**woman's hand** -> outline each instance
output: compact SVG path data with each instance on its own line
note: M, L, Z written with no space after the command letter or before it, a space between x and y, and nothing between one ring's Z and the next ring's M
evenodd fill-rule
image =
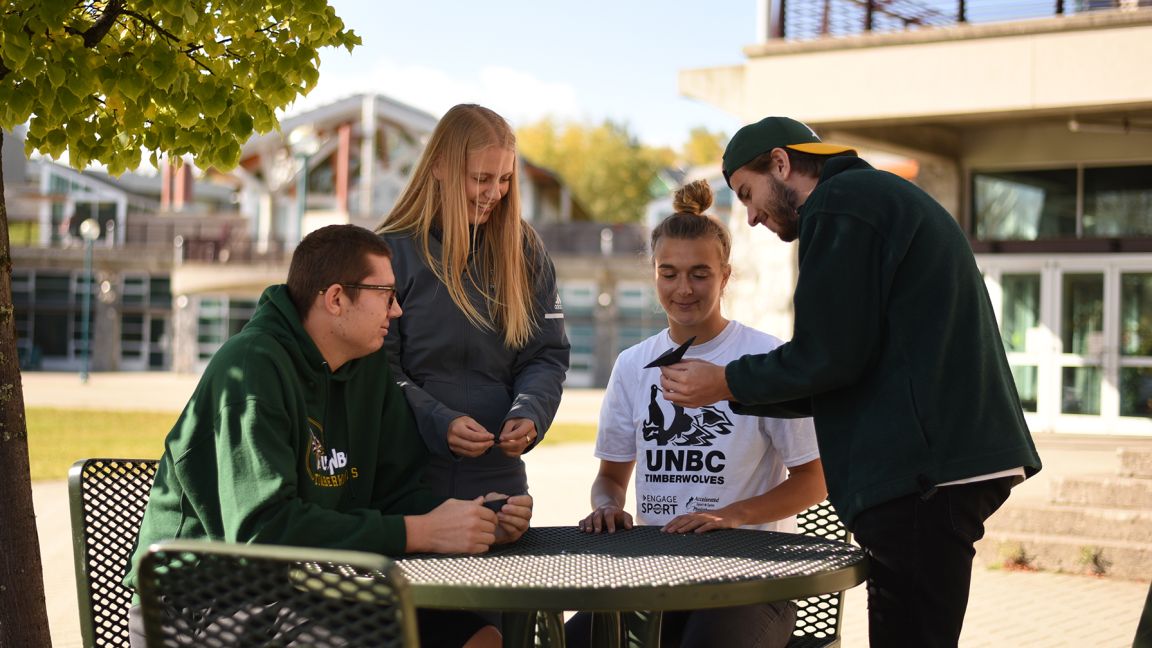
M530 419L524 418L511 418L504 423L499 440L500 450L509 457L518 457L525 452L536 439L537 433L534 422Z
M670 533L703 533L717 529L734 528L740 527L744 523L731 515L725 514L724 508L714 511L697 511L680 515L670 521L662 527L662 531Z
M490 448L495 442L491 433L471 417L467 416L462 416L455 419L450 423L447 434L448 446L454 455L467 457L478 457Z
M610 504L599 507L578 523L578 528L582 531L588 533L599 533L603 531L614 533L618 528L622 530L633 528L633 520L631 515L616 505Z

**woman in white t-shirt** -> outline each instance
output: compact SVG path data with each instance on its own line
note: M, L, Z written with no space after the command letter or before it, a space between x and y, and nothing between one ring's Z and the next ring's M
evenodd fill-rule
M602 403L595 453L602 463L591 489L592 513L578 523L582 531L600 533L632 528L633 516L624 510L628 484L635 470L636 524L661 525L665 532L686 533L738 527L795 532L795 514L825 499L826 490L811 419L771 419L733 414L725 401L697 409L685 409L666 401L660 391L660 369L645 366L667 351L692 340L684 356L722 365L745 354L766 353L782 343L779 339L723 317L719 302L730 275L731 236L724 226L703 212L712 204L712 192L706 181L697 181L678 190L674 202L675 213L652 231L651 244L657 293L668 318L669 328L622 352L617 359ZM777 603L663 614L662 641L663 646L785 646L795 624L795 606L790 602ZM588 645L589 614L579 613L566 625L570 646Z

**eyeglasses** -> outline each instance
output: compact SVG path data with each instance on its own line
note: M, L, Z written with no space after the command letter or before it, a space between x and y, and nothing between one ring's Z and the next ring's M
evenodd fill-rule
M363 284L359 283L337 283L344 288L380 291L389 293L388 295L387 308L390 309L396 300L396 289L394 285ZM321 289L318 294L325 294L328 289Z

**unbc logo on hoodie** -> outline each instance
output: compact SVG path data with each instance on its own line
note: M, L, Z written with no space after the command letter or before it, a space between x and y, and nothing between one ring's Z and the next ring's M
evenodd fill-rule
M305 462L308 473L314 485L329 488L338 488L344 486L349 479L348 460L347 453L336 448L326 448L322 441L323 433L316 421L309 419L310 427L310 443Z

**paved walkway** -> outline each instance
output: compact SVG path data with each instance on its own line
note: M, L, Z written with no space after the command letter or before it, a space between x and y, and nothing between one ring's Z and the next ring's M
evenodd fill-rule
M1127 648L1131 643L1149 583L1074 575L979 569L974 570L970 607L960 645L964 648L1012 646L1041 648L1060 647ZM23 378L26 405L109 409L140 408L145 401L157 410L172 411L180 410L195 384L195 377L166 374L93 374L88 384L82 385L75 374L27 373ZM34 491L53 643L56 648L80 647L66 485L61 481L35 483ZM553 445L546 443L527 456L530 482L536 501L535 523L542 526L573 524L584 515L588 506L587 490L598 464L589 443ZM1054 439L1041 437L1038 442L1046 467L1041 475L1018 488L1009 503L1045 497L1048 480L1063 474L1113 474L1117 464L1115 448L1126 441L1114 439ZM848 592L843 629L843 648L867 647L866 602L862 586ZM595 422L601 394L598 390L573 390L567 393L557 419L580 422Z

